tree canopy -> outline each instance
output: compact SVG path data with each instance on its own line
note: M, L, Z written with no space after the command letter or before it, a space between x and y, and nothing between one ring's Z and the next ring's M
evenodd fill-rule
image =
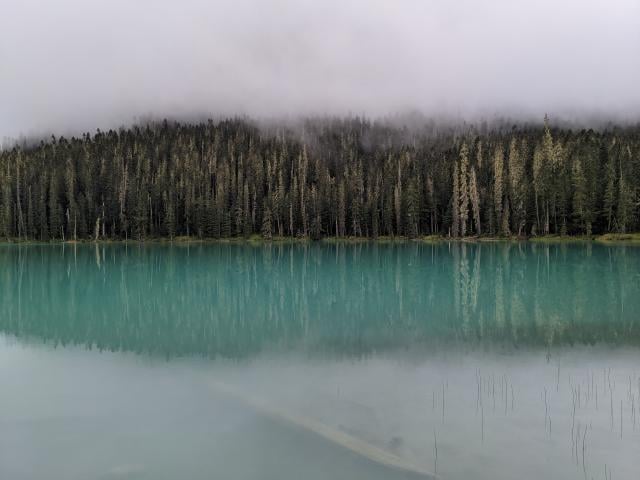
M343 236L371 237L401 235L411 237L435 234L452 236L495 235L586 234L640 230L640 126L612 127L604 130L551 128L547 119L539 125L433 127L409 128L358 118L308 119L296 128L272 125L263 128L244 118L188 124L164 121L73 138L53 137L36 145L18 145L0 152L0 238L49 239L115 239L187 236L207 238L224 238L249 235L310 237Z

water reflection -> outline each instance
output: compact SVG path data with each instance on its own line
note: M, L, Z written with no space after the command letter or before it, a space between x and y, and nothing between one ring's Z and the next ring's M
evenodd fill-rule
M518 243L472 244L323 244L257 245L216 244L180 246L154 245L0 246L0 478L210 478L212 472L224 478L405 478L303 428L291 428L290 416L357 439L446 479L638 478L640 377L639 364L640 249L585 244L553 245ZM270 413L275 408L287 413L284 419ZM97 355L86 348L118 352ZM179 355L188 359L164 362Z
M170 357L192 355L211 357L244 358L266 350L301 350L308 353L330 352L334 355L360 355L411 344L439 345L443 343L546 347L578 343L640 344L640 249L583 244L555 245L521 243L367 244L278 244L262 246L219 244L179 246L152 245L0 246L0 331L21 338L42 340L55 345L75 344L105 350L149 353Z

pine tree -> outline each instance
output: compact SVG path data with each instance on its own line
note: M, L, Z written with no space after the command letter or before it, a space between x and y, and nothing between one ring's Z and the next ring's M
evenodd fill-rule
M313 240L317 240L321 238L322 232L322 220L320 204L316 187L313 185L310 192L311 202L310 214L311 218L310 235Z
M556 195L554 182L552 180L558 172L560 164L561 148L560 144L555 144L550 131L548 118L545 114L544 121L544 133L543 133L541 157L539 167L540 192L544 192L543 211L543 216L544 220L543 231L545 235L550 233L551 197Z
M433 179L430 174L427 176L426 185L427 200L429 219L429 234L436 234L438 230L437 226L438 224L438 215L437 217L438 207L436 201L435 193L435 189Z
M246 181L243 188L243 223L242 232L245 237L249 237L253 231L253 227L251 219L250 196L248 183Z
M0 175L0 234L5 237L9 238L13 236L13 227L12 198L11 179L9 165L7 161L6 170L4 165L1 165L2 169Z
M272 236L272 214L271 210L268 206L264 212L262 221L261 234L263 238L271 240Z
M397 175L397 179L393 194L394 201L395 223L395 232L399 235L403 234L402 217L402 181L401 164L402 163L398 162Z
M507 197L505 197L504 200L502 219L501 231L503 235L508 236L511 234L510 227L510 211L509 202Z
M55 175L52 175L50 180L49 193L49 229L51 237L59 239L64 237L63 230L64 230L62 222L62 209L59 200L59 190L58 183L56 180Z
M338 189L337 222L337 232L336 234L339 238L345 236L346 220L346 204L344 183L340 182Z
M350 190L352 192L351 197L351 208L352 232L354 236L362 236L363 206L363 200L364 188L361 164L359 163L354 167L351 179L352 184Z
M603 201L603 209L607 227L605 228L609 233L612 229L614 220L614 208L615 206L617 193L616 188L616 168L612 156L608 154L606 162L604 180L605 178L605 185Z
M503 207L504 197L503 193L504 183L504 153L501 145L498 145L494 152L493 160L494 182L493 189L494 201L497 223L500 227L500 233L504 235L506 231L504 228L505 223L503 219Z
M419 232L420 203L419 194L418 180L414 177L409 183L407 195L407 225L408 229L407 234L410 238L414 238L418 236Z
M509 152L509 180L511 207L513 214L513 219L515 230L518 236L521 236L526 220L526 211L525 207L526 195L526 185L524 181L524 161L523 154L526 148L521 149L518 145L517 139L513 138L510 143Z
M573 163L572 173L573 195L573 213L581 231L589 235L591 234L591 221L587 212L587 190L586 177L585 177L580 159L576 157Z
M468 151L468 147L465 141L462 146L460 151L459 192L459 197L460 235L464 237L467 231L467 223L469 216L469 205L470 201L468 173L469 166Z
M631 225L634 205L632 187L628 182L623 168L620 164L619 171L620 169L618 184L618 201L616 210L617 214L617 219L618 229L620 233L626 233ZM631 158L631 152L628 146L624 150L628 157Z
M535 207L536 221L533 230L534 235L543 230L541 222L540 211L540 203L544 201L545 195L543 174L545 166L544 163L544 157L540 143L535 145L533 157L533 182ZM549 232L543 232L546 234Z
M470 176L469 185L469 190L472 208L475 230L478 235L481 235L480 201L479 191L478 188L475 167L472 167Z
M459 173L457 161L454 164L453 178L452 199L452 217L451 236L456 237L460 236L460 213L459 209L461 204L460 199Z
M168 237L172 240L176 235L176 225L175 206L173 201L172 194L164 193L164 203L166 207L165 218L165 226Z

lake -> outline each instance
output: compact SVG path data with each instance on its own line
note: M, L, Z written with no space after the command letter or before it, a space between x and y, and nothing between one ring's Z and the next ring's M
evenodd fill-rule
M90 479L387 479L426 478L430 473L444 479L638 479L640 467L640 248L582 243L362 243L220 244L0 245L0 479Z

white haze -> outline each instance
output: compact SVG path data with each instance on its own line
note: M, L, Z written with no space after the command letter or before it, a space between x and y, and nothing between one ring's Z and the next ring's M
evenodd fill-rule
M540 118L545 112L567 118L601 117L616 120L637 120L640 115L640 0L269 0L22 0L2 2L0 30L0 137L86 131L127 124L148 116L182 118L238 114L262 117L337 114L384 115L407 111L467 118L502 115Z

